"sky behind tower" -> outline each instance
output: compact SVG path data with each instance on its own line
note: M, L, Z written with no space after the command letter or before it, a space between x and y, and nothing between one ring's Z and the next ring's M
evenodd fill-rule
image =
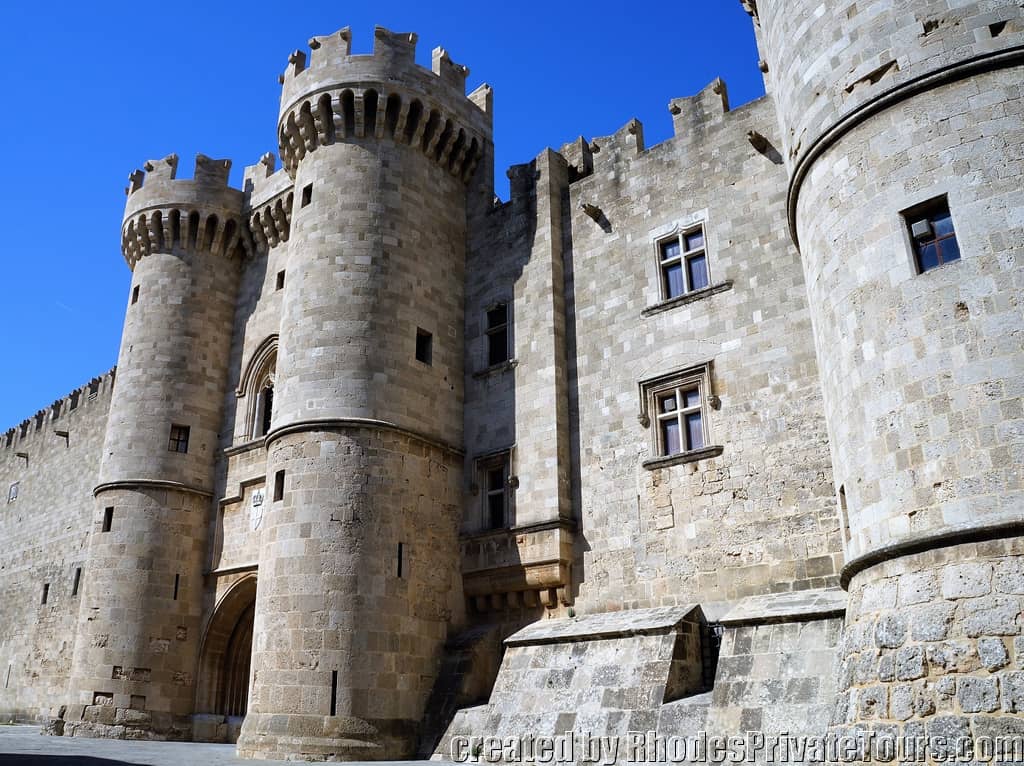
M274 150L280 89L277 79L292 49L306 48L308 38L351 26L353 53L370 53L375 25L419 34L417 60L429 68L431 49L444 45L455 61L470 68L467 91L486 81L494 88L496 193L507 199L506 168L577 138L609 135L636 116L642 122L648 147L672 136L667 104L673 98L693 95L718 76L726 80L733 108L764 94L751 23L738 0L658 0L638 6L613 1L485 3L392 0L387 3L178 2L174 3L17 3L6 9L0 39L7 60L0 77L8 108L0 129L5 150L2 168L7 234L0 241L6 286L3 329L5 370L0 386L0 431L11 427L115 365L131 275L120 253L120 228L128 174L149 159L178 153L181 175L189 178L195 153L233 160L231 183L240 186L243 168Z

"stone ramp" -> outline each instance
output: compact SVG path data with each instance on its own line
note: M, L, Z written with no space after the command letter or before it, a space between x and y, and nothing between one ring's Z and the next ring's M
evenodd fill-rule
M730 606L718 623L724 627L717 665L708 676L706 643L710 633L700 606L627 611L534 623L505 640L505 653L489 703L459 710L434 752L434 760L477 755L487 761L486 749L499 741L527 742L536 736L573 741L572 747L554 755L548 762L591 762L602 738L615 740L616 758L598 761L678 760L650 750L670 739L681 740L757 733L770 748L772 736L825 736L836 697L837 648L842 628L846 595L834 589L745 599ZM524 752L495 760L525 762L545 760ZM766 762L765 750L753 755L753 762Z
M699 606L690 606L630 611L587 616L572 620L539 621L506 639L504 657L488 704L459 710L435 751L434 759L451 757L453 738L471 739L475 737L522 738L526 735L556 737L572 731L577 737L597 736L626 738L628 732L654 730L664 701L702 691L701 627L706 623Z

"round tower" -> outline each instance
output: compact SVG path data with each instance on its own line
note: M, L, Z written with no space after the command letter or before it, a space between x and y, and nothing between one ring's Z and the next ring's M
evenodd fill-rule
M70 682L70 703L65 710L64 733L119 737L142 737L190 739L193 685L199 639L206 533L213 486L214 458L221 423L240 261L250 248L242 212L243 192L227 187L230 162L197 156L194 180L176 180L177 157L172 155L132 174L122 232L123 253L133 273L100 471L84 581L85 587Z
M826 406L841 522L847 534L845 580L850 591L840 697L834 726L976 737L997 733L1002 716L1022 709L1020 691L1008 674L1019 669L1024 585L1021 395L1024 385L1021 296L1024 285L1024 151L1021 85L1024 80L1024 11L1017 1L949 3L945 0L845 3L807 0L743 0L754 19L766 65L768 90L777 102L790 172L789 224L802 254Z
M463 303L467 205L489 185L476 170L490 150L489 88L465 96L466 69L451 62L444 50L434 50L432 72L415 65L415 36L376 28L373 55L351 55L349 29L314 39L308 68L305 53L294 52L284 78L279 127L280 155L296 187L279 340L273 419L266 437L270 509L264 518L254 636L252 698L238 744L242 756L269 758L298 754L320 759L395 758L411 756L449 626L462 609L457 537L460 513L463 379Z

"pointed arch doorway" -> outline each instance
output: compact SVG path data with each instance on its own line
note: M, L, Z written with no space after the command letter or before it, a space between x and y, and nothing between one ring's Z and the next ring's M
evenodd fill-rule
M252 574L244 577L231 586L218 603L204 635L200 657L194 732L194 739L202 741L235 742L247 711L248 703L256 593L256 575Z

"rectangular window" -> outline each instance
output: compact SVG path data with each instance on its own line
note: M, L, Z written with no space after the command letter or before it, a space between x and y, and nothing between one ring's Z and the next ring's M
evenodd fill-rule
M704 440L703 417L699 384L685 387L675 388L657 395L659 430L661 435L660 446L660 455L665 456L701 449L705 446Z
M178 600L180 585L180 574L175 574L174 584L173 589L173 600Z
M428 365L432 365L432 333L417 327L415 357L419 361Z
M710 282L703 224L658 242L659 263L661 278L663 299L668 300L709 287Z
M305 207L311 203L313 188L313 184L311 183L305 186L302 191L301 198L301 207Z
M79 591L81 576L81 568L76 568L73 579L73 583L71 595L73 596L77 596Z
M19 482L14 482L10 484L9 489L7 501L9 505L17 500L19 491Z
M487 310L486 315L486 330L488 366L494 366L507 361L510 357L509 328L509 304L500 303Z
M190 433L190 427L181 425L171 425L168 450L173 452L182 453L187 453Z
M721 447L711 447L708 425L708 408L718 407L718 398L711 395L711 362L640 383L641 405L640 421L651 430L652 467L659 467L665 458L681 456L685 458L690 453L694 453L694 459L702 459L710 449L720 451Z
M132 306L138 302L140 289L139 284L133 287L131 301Z
M277 273L276 278L276 290L278 291L282 290L285 284L285 276L286 274L285 270L282 270Z
M961 259L960 250L948 204L947 198L943 196L908 210L903 213L913 246L918 273L924 273L946 263Z
M106 507L104 510L104 514L101 531L102 532L106 533L111 531L114 512L114 507Z
M397 552L397 578L403 578L404 554L404 544L399 541Z
M510 454L506 452L479 461L478 468L482 499L483 528L487 530L503 529L511 526Z
M41 603L45 605L47 603L50 586L49 583L45 583L43 586Z
M274 490L273 498L274 502L283 500L284 492L285 474L285 470L280 470L275 473Z

